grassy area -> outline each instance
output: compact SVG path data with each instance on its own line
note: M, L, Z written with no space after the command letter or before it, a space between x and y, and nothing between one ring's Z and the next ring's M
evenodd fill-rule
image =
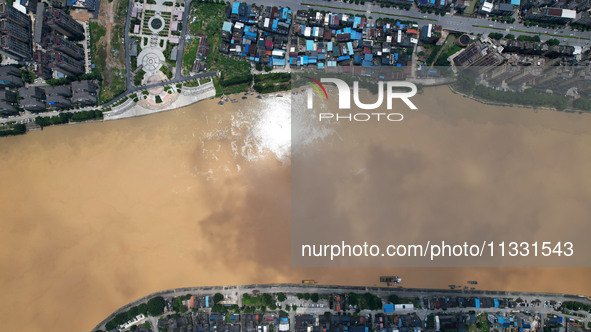
M115 20L119 22L116 23L122 22L123 26L125 24L125 20L127 13L129 0L119 0L118 3L115 13Z
M186 43L182 60L182 71L184 75L188 75L192 71L194 62L196 55L199 43L199 38L193 38L190 42Z
M464 13L467 15L469 15L473 14L476 7L479 3L479 1L472 1L469 7L465 9Z
M108 84L103 78L101 89L99 95L99 104L102 104L114 98L125 91L126 89L125 71L115 68L111 69L112 74Z
M169 80L173 77L171 69L169 69L166 65L162 65L160 69L160 70Z
M451 64L447 59L448 57L461 50L463 48L456 44L456 37L450 34L447 38L434 63L435 66L450 66Z
M292 75L288 73L273 73L271 74L256 75L254 78L255 83L253 87L256 92L263 93L269 93L290 90L291 88L290 80Z
M188 30L190 34L202 33L207 36L210 49L209 55L206 60L208 71L220 71L223 79L226 80L236 77L242 77L249 74L251 69L250 63L246 60L229 57L219 52L219 45L221 41L221 28L225 18L225 5L213 3L201 3L193 2L190 9L190 16ZM198 40L194 38L185 47L182 66L184 72L191 71L198 45ZM219 81L213 81L218 94L227 94L245 91L249 88L250 84L245 84L243 81L235 85L226 85L222 87Z
M470 324L467 331L472 332L489 331L490 329L490 324L487 319L487 313L483 313L479 315L478 314L477 321L475 324Z
M90 22L90 44L91 56L97 70L102 73L104 71L106 64L106 57L107 53L105 44L99 44L99 39L105 36L106 32L105 28L101 26L96 22Z

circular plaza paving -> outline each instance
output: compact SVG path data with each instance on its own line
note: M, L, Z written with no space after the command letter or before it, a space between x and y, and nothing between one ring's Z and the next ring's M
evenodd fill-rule
M140 53L137 58L137 64L138 68L141 64L143 70L146 72L147 76L151 76L160 69L165 60L162 50L158 47L145 47Z

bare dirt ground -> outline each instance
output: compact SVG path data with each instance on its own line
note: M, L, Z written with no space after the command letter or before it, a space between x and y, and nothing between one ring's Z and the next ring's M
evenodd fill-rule
M115 63L112 58L111 46L112 34L114 18L113 19L114 4L121 0L117 0L112 2L102 1L100 7L99 11L98 24L106 28L106 32L105 36L100 39L100 44L106 44L107 54L106 65L108 69L113 67ZM103 74L105 79L109 82L112 78L112 74L110 70L106 70Z
M72 9L70 12L70 14L74 19L82 22L86 22L91 19L92 19L93 15L86 10L80 9Z
M114 97L125 90L126 86L125 79L125 66L124 29L128 2L125 0L115 0L111 2L107 1L102 1L100 6L98 19L90 21L97 23L100 27L104 28L105 34L99 40L96 46L98 50L95 61L96 64L103 77L100 101L104 102Z

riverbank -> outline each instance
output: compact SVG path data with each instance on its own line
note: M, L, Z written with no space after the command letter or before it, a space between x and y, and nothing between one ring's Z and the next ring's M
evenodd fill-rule
M527 108L535 110L546 110L562 112L571 113L577 113L581 114L586 113L591 113L591 111L584 110L578 109L568 109L560 110L554 107L537 106L533 106L525 104L504 103L493 101L478 97L472 94L470 94L460 91L460 89L453 84L449 84L449 87L452 92L463 97L468 98L483 104L494 106L504 107L519 108Z
M105 329L105 325L118 314L147 302L151 299L157 297L169 298L183 296L201 296L208 295L212 297L214 293L221 293L225 298L232 298L238 303L244 294L251 294L278 293L288 294L313 293L324 295L346 294L351 293L362 294L367 292L381 297L385 297L394 294L400 298L407 299L417 297L421 299L427 297L448 297L481 298L485 297L509 299L515 299L519 298L530 301L537 299L550 300L558 302L569 301L576 301L587 304L591 304L590 300L585 296L567 294L520 292L512 292L489 290L456 290L442 289L377 287L329 285L291 284L280 284L231 285L206 287L191 287L167 290L154 293L143 297L120 308L94 327L92 331ZM331 310L330 307L323 310Z

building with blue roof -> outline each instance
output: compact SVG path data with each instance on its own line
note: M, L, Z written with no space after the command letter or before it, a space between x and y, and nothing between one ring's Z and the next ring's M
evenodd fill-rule
M273 66L285 66L286 64L286 60L287 59L283 58L272 57L271 60Z
M394 304L383 304L383 309L384 313L393 313L394 311Z
M222 30L225 31L230 32L231 34L233 26L234 25L230 22L227 22L227 21L223 23Z

